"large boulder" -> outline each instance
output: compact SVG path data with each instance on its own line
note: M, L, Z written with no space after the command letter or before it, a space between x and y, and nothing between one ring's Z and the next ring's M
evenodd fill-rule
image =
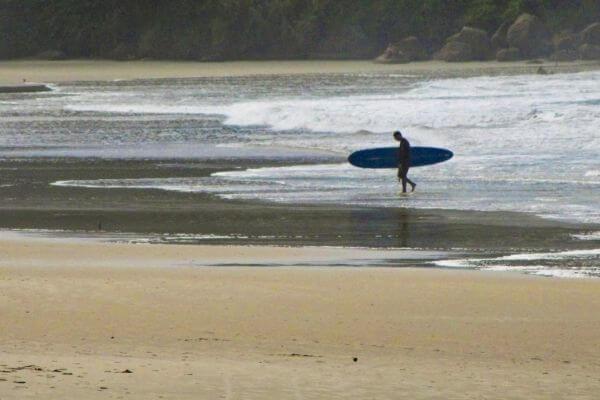
M461 31L453 35L447 39L447 43L454 42L461 42L467 44L471 51L472 60L484 60L488 59L491 51L490 42L488 35L484 30L465 26Z
M592 24L585 28L580 34L580 42L583 44L588 43L586 44L600 45L600 22Z
M494 34L491 39L491 46L493 50L503 49L508 47L507 36L508 29L511 25L510 21L506 21L500 26Z
M569 31L564 31L554 35L552 40L554 48L556 52L563 51L573 51L577 49L579 40L576 35Z
M578 50L579 54L579 57L584 60L600 60L600 46L598 45L590 44L586 43L586 44L581 45Z
M386 49L383 54L375 59L376 62L385 63L406 63L412 61L419 61L427 59L427 54L424 48L416 37L410 36L396 43L390 44Z
M513 48L501 49L496 53L496 57L497 61L503 62L516 61L521 59L521 54L519 49L517 48L511 47Z
M409 57L413 61L419 61L426 60L428 57L427 53L425 49L417 37L413 36L409 36L397 43L397 45L401 51Z
M376 58L375 62L387 64L392 64L407 63L411 61L409 57L403 52L402 52L398 46L394 44L390 44L386 49L383 54Z
M518 48L523 56L527 58L533 58L547 55L551 50L551 45L550 34L540 19L534 15L526 14L522 14L509 28L507 32L507 39L509 46Z
M459 62L470 61L474 60L473 53L471 47L467 44L463 42L457 41L450 41L441 49L434 55L434 59L450 62Z

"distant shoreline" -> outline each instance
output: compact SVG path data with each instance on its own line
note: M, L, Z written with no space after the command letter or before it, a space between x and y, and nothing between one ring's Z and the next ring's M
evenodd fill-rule
M415 62L406 64L377 64L370 60L356 61L336 61L318 60L296 61L248 61L214 62L160 61L133 61L129 62L100 60L41 61L36 60L0 61L0 85L22 84L24 80L33 83L55 83L79 81L98 81L152 79L226 77L235 76L315 74L322 73L393 73L431 77L462 77L488 75L508 75L535 74L541 64L549 73L566 73L600 69L600 63L595 61L557 62L544 61L540 64L523 61L502 63L496 61L453 63L438 61Z

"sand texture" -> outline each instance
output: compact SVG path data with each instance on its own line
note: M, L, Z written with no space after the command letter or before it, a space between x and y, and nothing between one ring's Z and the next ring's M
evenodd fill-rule
M320 399L324 398L431 399L595 399L600 390L600 281L538 278L519 275L431 269L392 268L244 267L190 267L189 264L248 263L257 257L274 265L341 258L346 250L338 249L103 244L87 241L24 239L3 236L0 241L0 399L158 399ZM356 249L350 257L366 256Z
M19 84L25 82L53 83L75 81L92 81L173 78L213 77L331 73L375 73L382 72L454 77L464 76L504 74L535 74L540 65L528 63L524 61L501 63L493 61L484 62L451 63L432 61L394 65L377 64L370 61L259 61L213 62L136 61L128 62L91 60L47 61L18 60L0 62L0 84ZM547 62L542 65L550 72L574 72L599 68L598 62L577 61L561 63Z

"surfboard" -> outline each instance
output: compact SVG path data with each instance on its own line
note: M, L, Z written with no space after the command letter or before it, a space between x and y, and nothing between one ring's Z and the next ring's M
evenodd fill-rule
M353 153L348 157L348 161L354 166L362 168L398 168L398 155L399 147L395 147L376 148L370 149L360 150ZM431 147L423 147L415 146L411 148L411 167L417 167L431 165L447 161L453 157L453 152L446 149Z

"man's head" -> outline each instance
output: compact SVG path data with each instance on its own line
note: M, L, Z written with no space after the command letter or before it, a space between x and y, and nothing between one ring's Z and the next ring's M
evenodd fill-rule
M396 141L400 141L402 139L402 135L400 131L395 131L393 134L393 136Z

